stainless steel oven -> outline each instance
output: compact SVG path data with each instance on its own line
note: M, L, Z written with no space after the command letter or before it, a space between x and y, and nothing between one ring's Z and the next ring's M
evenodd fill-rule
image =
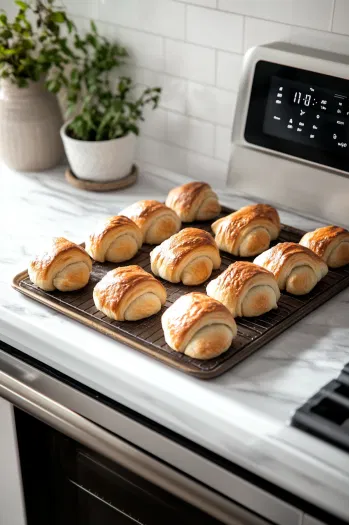
M157 524L170 523L198 523L209 524L224 523L234 525L265 525L272 522L263 518L255 512L228 498L143 449L139 444L151 440L155 449L177 446L179 453L181 447L170 440L120 412L115 406L100 402L98 394L88 395L76 384L61 381L52 370L49 374L18 358L18 352L4 344L0 345L0 397L13 405L17 432L19 458L21 467L24 497L28 525L49 524L54 525L128 523ZM286 514L286 524L291 523Z

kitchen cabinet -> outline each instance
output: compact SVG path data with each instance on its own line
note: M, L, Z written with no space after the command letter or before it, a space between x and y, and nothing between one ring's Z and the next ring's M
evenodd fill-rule
M15 412L26 505L27 509L28 525L101 525L107 525L140 523L146 525L185 525L195 523L206 525L217 525L218 521L114 462L108 460L16 408Z
M14 418L14 410L12 405L0 397L0 496L0 525L25 525L26 523L22 487L22 482L19 464L17 448L17 439Z

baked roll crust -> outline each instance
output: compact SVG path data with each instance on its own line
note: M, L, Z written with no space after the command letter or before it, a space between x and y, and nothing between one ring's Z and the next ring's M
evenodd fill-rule
M196 220L209 220L218 216L221 210L221 207L218 201L218 197L209 184L202 182L191 182L175 188L170 191L166 200L166 205L175 211L183 223L184 222L192 222Z
M46 291L52 291L56 289L63 292L74 291L82 288L88 283L92 267L92 262L89 256L83 248L76 244L62 237L53 238L50 247L44 252L35 257L29 264L28 271L31 281L40 288Z
M319 228L314 231L305 234L300 241L300 244L307 247L324 260L325 263L331 268L337 268L349 264L349 231L343 228L331 225Z
M280 232L280 220L277 210L271 206L266 204L257 204L243 207L239 210L223 218L219 219L212 224L212 229L215 234L215 238L217 245L220 249L236 256L249 257L259 254L268 248L271 241L277 238Z
M135 203L123 210L120 214L125 216L132 220L140 229L142 233L144 243L153 244L159 244L180 230L181 221L174 211L158 201L152 200L143 200Z
M162 306L166 301L166 291L163 285L150 274L137 265L129 265L131 266L120 267L110 271L98 282L93 291L93 297L96 308L101 311L109 318L119 321L134 321L149 317L159 312Z
M151 269L154 274L170 282L175 283L182 282L186 285L197 285L202 283L210 277L212 270L220 268L221 260L219 251L213 238L209 233L203 230L195 228L185 228L155 248L150 254L151 264Z
M274 274L280 289L295 295L303 295L309 293L315 286L328 272L328 268L322 259L308 248L296 243L288 242L280 243L255 258L254 263L259 265L265 268Z
M226 307L214 299L202 293L194 292L182 296L171 305L164 313L161 320L166 342L173 350L194 358L204 360L213 358L218 356L229 349L233 339L237 333L237 327L234 319Z
M273 274L264 268L250 262L242 261L237 261L231 265L221 274L215 279L210 282L207 287L207 294L225 305L234 317L241 316L253 317L261 315L271 310L277 308L277 303L280 297L280 291L276 280Z
M95 260L101 262L107 261L116 263L126 261L130 259L135 255L142 245L142 233L136 224L127 217L121 216L115 216L107 219L97 226L96 230L90 234L86 242L85 248L88 254Z

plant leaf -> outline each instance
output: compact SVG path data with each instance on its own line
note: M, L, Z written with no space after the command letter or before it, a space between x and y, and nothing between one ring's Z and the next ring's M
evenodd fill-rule
M17 4L21 9L25 10L29 8L29 4L28 3L21 0L15 0L15 4Z
M66 18L65 15L65 13L60 11L55 11L57 12L52 12L50 16L50 19L54 22L59 24L64 22Z

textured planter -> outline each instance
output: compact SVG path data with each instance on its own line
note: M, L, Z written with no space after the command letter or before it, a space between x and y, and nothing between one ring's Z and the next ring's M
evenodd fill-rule
M120 138L98 142L77 140L70 137L65 133L69 122L61 128L61 135L68 160L73 173L77 177L81 179L93 181L107 181L116 180L124 177L130 173L134 161L136 144L136 136L132 133Z
M43 81L31 82L27 88L20 88L3 79L0 88L0 152L1 160L10 168L21 171L39 171L51 168L58 164L63 155L63 147L59 132L63 121L56 96L48 92Z

